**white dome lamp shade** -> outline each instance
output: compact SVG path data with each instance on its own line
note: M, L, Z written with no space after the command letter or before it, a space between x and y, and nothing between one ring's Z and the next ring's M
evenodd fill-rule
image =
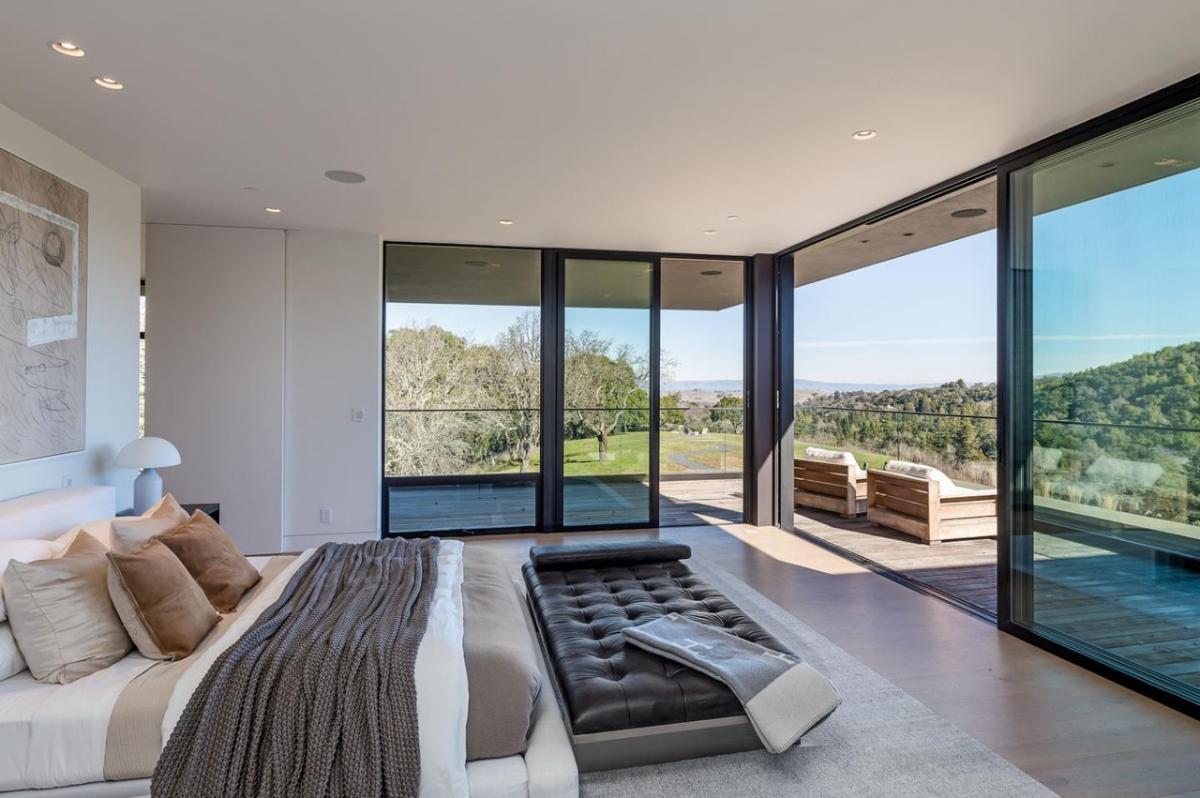
M141 437L127 444L118 454L116 460L117 467L124 468L143 469L134 482L134 513L141 515L163 497L162 479L155 469L179 465L182 461L179 452L175 446L165 439L157 437Z

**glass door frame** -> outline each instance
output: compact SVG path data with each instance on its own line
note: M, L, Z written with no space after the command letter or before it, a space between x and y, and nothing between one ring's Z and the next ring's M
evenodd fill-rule
M654 265L651 316L652 331L650 388L651 452L658 452L660 412L660 382L661 266L663 260L682 259L721 261L741 264L744 283L743 381L746 421L742 450L743 470L743 522L752 523L751 506L758 491L772 492L770 481L757 478L751 466L751 427L757 422L753 415L755 388L751 380L755 348L752 335L756 311L751 299L753 257L748 255L576 249L569 248L414 241L383 239L380 244L381 294L379 308L381 313L379 486L380 536L389 537L389 487L455 484L466 484L491 478L497 475L417 476L387 476L382 464L386 447L386 406L387 280L385 250L390 245L462 247L484 247L492 249L541 250L541 289L540 320L541 342L541 466L537 473L503 476L507 479L536 485L536 526L455 529L428 533L450 536L468 536L530 532L555 533L603 529L652 528L658 526L660 466L658 457L651 457L651 502L648 522L564 527L562 521L563 423L563 370L565 318L563 270L566 258L644 262Z
M659 494L660 472L659 454L660 390L661 270L663 255L654 253L612 252L597 250L561 250L555 250L556 294L554 323L558 342L553 388L553 432L557 433L557 454L553 468L556 483L550 497L553 502L552 513L550 527L572 532L605 529L643 528L657 527L659 522ZM564 503L566 482L564 452L565 437L566 279L567 260L582 260L616 262L648 263L652 266L651 283L649 345L648 399L649 405L649 481L647 521L577 525L565 526ZM543 360L543 387L551 384L546 379L545 364ZM548 431L543 417L543 442ZM542 466L544 473L548 462L543 456ZM543 407L548 405L544 394Z

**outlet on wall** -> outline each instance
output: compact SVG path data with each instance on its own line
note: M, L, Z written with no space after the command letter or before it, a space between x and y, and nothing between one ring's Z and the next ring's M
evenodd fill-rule
M320 509L320 522L323 524L332 524L332 508L325 507Z
M61 488L67 488L73 486L73 477L69 475L62 475L61 480Z

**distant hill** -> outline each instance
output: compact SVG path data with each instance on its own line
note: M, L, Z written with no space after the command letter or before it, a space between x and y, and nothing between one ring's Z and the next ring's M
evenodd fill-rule
M795 379L794 388L797 392L812 393L852 392L856 391L871 392L931 387L927 384L889 384L825 382L802 379ZM698 380L694 381L683 380L671 382L666 390L673 391L700 391L726 393L740 392L742 388L742 380Z

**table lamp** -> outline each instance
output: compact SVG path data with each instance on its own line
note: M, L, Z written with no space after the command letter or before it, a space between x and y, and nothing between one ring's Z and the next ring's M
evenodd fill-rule
M117 467L124 468L143 469L134 482L134 513L141 515L163 496L163 482L156 469L179 465L182 459L175 446L165 439L157 437L141 437L127 444L118 454L116 460Z

